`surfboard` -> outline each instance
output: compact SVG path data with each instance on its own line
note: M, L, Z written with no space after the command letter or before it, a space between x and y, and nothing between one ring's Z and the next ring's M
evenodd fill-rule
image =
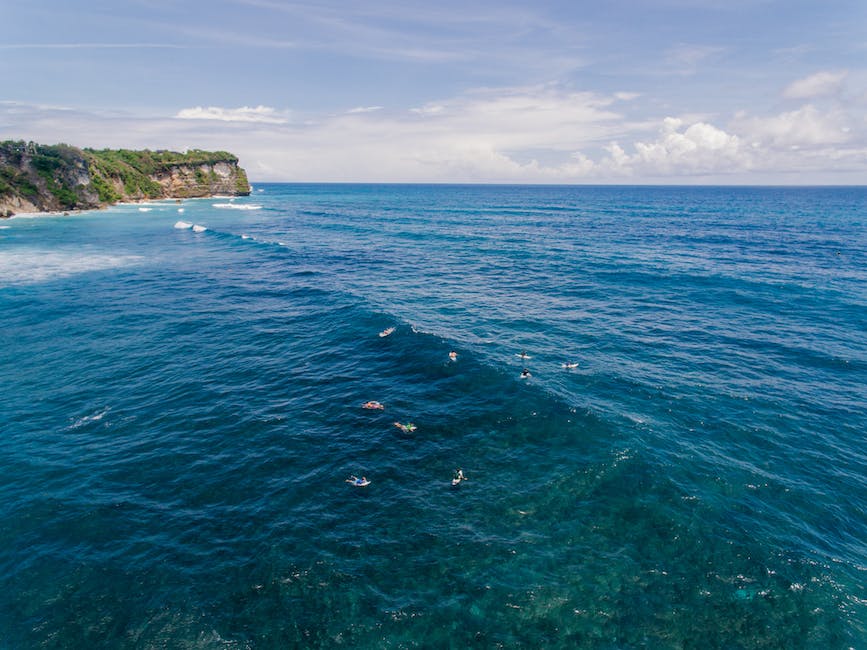
M395 331L395 327L390 327L380 332L379 335L380 337L384 337L388 336L394 332Z
M566 369L572 369L577 368L579 364L576 362L572 362L570 363L566 363L562 364L562 367Z
M345 479L348 484L358 487L364 487L370 484L371 482L370 480L366 480L356 479L354 481L351 479Z

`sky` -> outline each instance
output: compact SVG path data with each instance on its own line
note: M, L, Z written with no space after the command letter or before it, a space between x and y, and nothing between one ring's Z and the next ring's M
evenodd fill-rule
M391 0L294 2L275 0L0 0L0 138L98 148L227 150L237 155L252 181L609 184L867 184L867 0L629 0L443 1Z

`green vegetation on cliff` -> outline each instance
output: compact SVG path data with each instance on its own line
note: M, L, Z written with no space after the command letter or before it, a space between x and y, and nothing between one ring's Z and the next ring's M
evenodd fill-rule
M65 144L47 146L21 142L6 141L0 143L0 196L18 194L31 201L38 198L41 191L49 192L60 209L72 208L85 198L80 195L82 183L75 183L76 177L75 170L80 167L80 151Z
M163 187L154 180L155 176L167 174L180 167L195 168L194 174L201 193L208 194L207 189L219 181L211 168L206 172L204 168L225 162L236 167L239 159L232 154L223 151L213 152L194 150L183 153L168 151L136 151L124 149L114 150L109 149L97 150L87 148L83 151L89 163L92 178L113 179L121 179L124 194L129 197L160 198L164 196ZM117 194L110 185L100 184L100 200L113 201L112 196ZM235 184L235 189L247 194L249 184L244 173L240 170L244 182L242 188Z
M249 184L245 171L238 166L238 158L229 152L193 150L183 153L162 150L154 151L79 149L65 144L45 145L21 141L0 141L0 216L13 212L18 208L45 210L92 208L127 200L200 197L221 194L245 195L249 193Z

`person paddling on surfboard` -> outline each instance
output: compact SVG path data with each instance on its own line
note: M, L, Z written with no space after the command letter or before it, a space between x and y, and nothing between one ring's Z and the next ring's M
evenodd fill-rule
M453 475L452 485L456 485L462 481L467 480L467 477L463 473L461 468L457 468Z

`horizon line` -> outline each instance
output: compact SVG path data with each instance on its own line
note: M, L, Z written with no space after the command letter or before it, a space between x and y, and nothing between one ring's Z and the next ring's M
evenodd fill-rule
M473 186L477 187L492 186L549 187L630 187L717 188L860 188L867 189L867 183L862 184L822 183L796 184L750 183L699 183L695 184L677 183L580 183L547 183L487 181L477 182L451 181L272 181L257 181L248 179L250 184L315 185L394 185L459 186Z

